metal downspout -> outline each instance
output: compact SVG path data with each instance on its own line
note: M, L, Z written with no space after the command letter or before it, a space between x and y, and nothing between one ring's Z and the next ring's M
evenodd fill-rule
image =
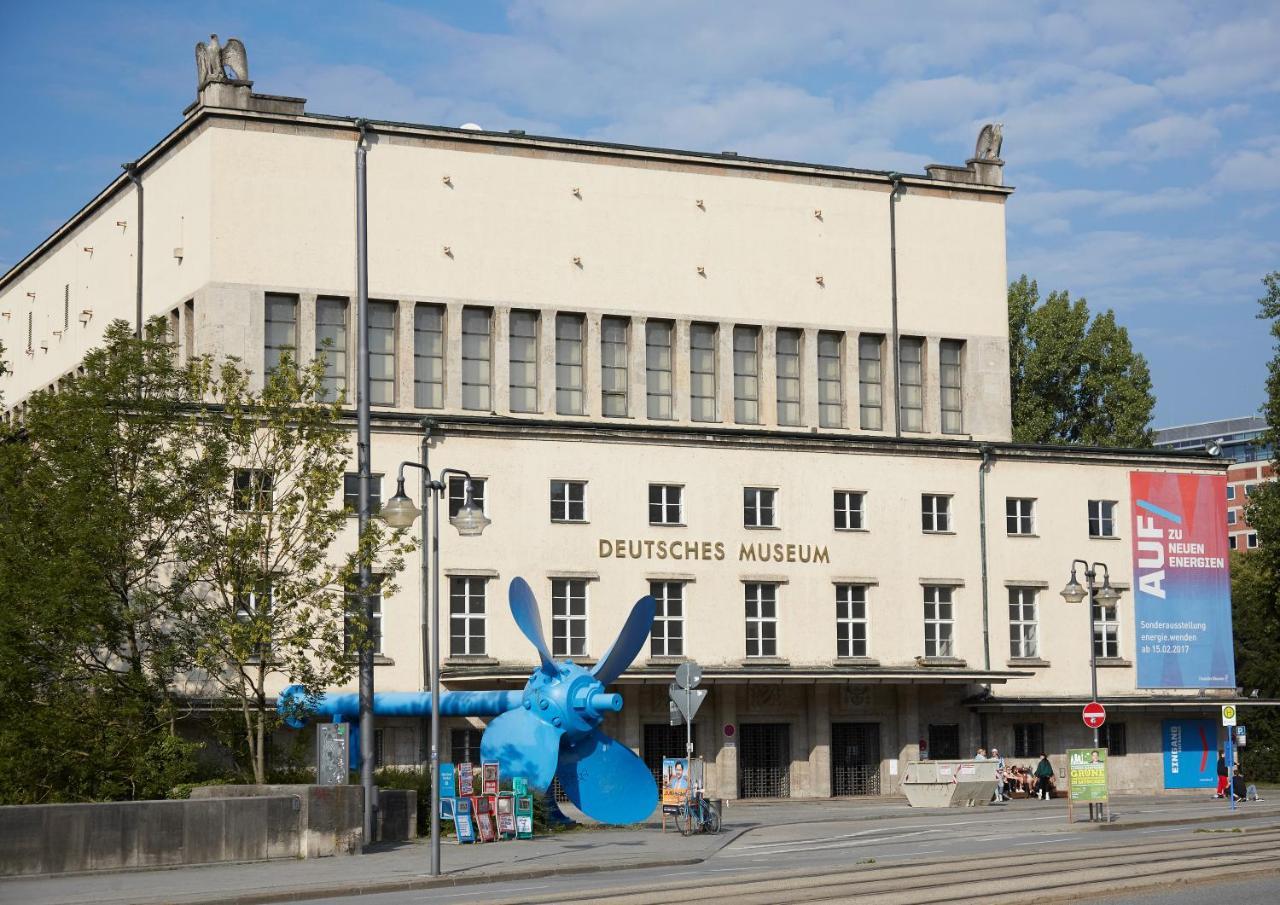
M980 536L980 552L984 669L989 671L991 667L990 656L989 621L989 586L986 499L986 484L985 477L993 459L993 449L985 444L980 447L981 458L979 472Z
M896 205L901 187L902 173L889 173L891 188L889 211L891 284L891 359L890 364L892 371L895 436L900 437L902 433L901 422L899 367L900 340L899 335L896 245Z
M122 164L122 166L136 190L137 212L136 247L136 305L135 332L138 338L142 338L144 325L143 316L143 265L144 243L144 198L143 187L136 161Z

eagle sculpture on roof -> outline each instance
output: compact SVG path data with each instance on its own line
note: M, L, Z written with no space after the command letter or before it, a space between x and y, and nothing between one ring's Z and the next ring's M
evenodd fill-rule
M196 43L195 54L197 72L198 92L210 83L241 82L249 82L247 55L243 42L236 38L229 38L225 46L220 46L217 34L211 34L209 43ZM233 77L228 78L227 72L230 68Z

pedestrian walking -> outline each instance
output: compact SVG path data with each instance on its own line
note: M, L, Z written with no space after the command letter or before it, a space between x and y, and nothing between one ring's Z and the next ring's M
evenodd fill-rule
M1051 781L1054 775L1054 771L1046 753L1042 753L1041 758L1034 771L1037 783L1036 789L1037 797L1043 800L1049 800L1051 796Z
M1225 797L1228 792L1230 783L1229 772L1223 750L1219 749L1216 771L1217 775L1217 787L1215 797L1220 799Z
M993 747L991 750L991 757L996 763L996 783L995 801L999 802L1005 800L1006 765L1003 757L1000 753L998 749Z

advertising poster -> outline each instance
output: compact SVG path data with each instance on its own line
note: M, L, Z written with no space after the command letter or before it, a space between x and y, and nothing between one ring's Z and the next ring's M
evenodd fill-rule
M474 771L473 765L469 763L458 764L458 794L462 797L470 797L475 794Z
M1162 722L1162 740L1164 789L1189 789L1193 788L1214 789L1216 785L1217 746L1219 727L1212 719L1169 719Z
M455 768L453 764L449 763L443 763L439 765L440 774L441 798L453 798L458 796L457 788Z
M664 814L674 814L683 802L690 789L688 770L689 764L687 758L664 758L662 770L661 797Z
M1083 749L1068 749L1068 774L1069 798L1071 802L1095 803L1108 801L1108 788L1106 770L1106 760L1107 752L1105 748L1087 748Z
M1136 683L1138 688L1235 688L1227 545L1225 476L1130 472L1134 612L1136 632Z
M454 800L455 809L453 815L455 830L459 843L472 843L476 841L471 812L471 801L466 798L459 798Z
M511 793L501 793L497 800L497 822L499 834L504 837L516 835L515 796Z
M533 799L528 796L516 796L516 821L517 839L533 839Z
M482 766L482 793L486 795L497 795L499 791L499 765L496 763L484 763Z
M496 841L496 833L489 798L481 796L471 798L474 812L479 840L486 843Z

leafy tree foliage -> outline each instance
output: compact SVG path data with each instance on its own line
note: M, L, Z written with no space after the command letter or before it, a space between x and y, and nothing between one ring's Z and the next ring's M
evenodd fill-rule
M1119 447L1147 447L1153 439L1149 426L1155 402L1146 358L1134 351L1126 329L1118 324L1111 309L1091 319L1086 299L1071 300L1067 291L1053 291L1041 302L1038 285L1024 274L1009 286L1008 301L1013 438L1016 442Z

